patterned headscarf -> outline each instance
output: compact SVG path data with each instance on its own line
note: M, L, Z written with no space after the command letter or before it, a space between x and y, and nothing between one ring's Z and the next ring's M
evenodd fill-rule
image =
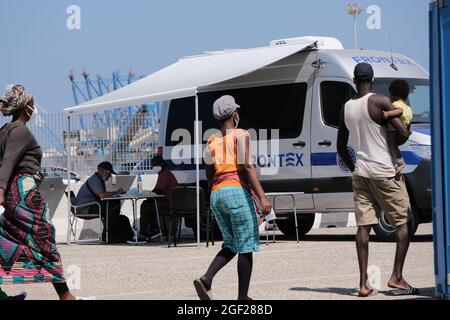
M20 113L27 106L32 99L33 101L33 96L21 85L15 85L11 86L7 86L7 91L5 96L0 98L0 110L4 116L8 116Z

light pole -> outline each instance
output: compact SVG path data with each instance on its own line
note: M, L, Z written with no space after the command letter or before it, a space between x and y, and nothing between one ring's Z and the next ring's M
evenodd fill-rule
M355 49L356 51L358 47L357 44L357 34L356 21L356 17L360 14L363 6L357 3L351 3L353 4L348 4L346 8L347 12L352 16L353 16L354 32L354 41Z

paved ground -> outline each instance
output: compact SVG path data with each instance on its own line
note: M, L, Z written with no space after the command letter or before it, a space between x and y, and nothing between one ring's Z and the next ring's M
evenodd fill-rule
M70 285L77 286L77 279L81 280L79 284L80 289L73 292L78 295L95 295L99 299L198 299L191 281L202 274L220 248L220 243L206 249L203 243L199 250L191 240L184 240L180 246L170 249L157 243L137 247L125 245L85 245L59 246ZM315 229L299 243L284 239L281 235L277 237L277 242L266 246L262 236L261 250L254 258L254 271L249 295L256 299L360 299L355 296L358 283L358 272L354 242L355 228L337 228L335 229ZM411 245L405 268L405 278L422 290L423 296L413 298L432 298L434 290L432 224L425 224L420 226L414 241ZM374 238L370 248L370 265L375 265L371 276L380 287L380 294L369 299L395 299L384 294L387 289L386 283L390 274L394 257L395 245L391 243L376 242ZM236 261L232 261L216 278L213 287L213 294L215 299L235 299L237 295L237 284ZM57 299L51 284L21 286L3 286L4 290L10 293L15 293L25 289L29 294L29 299ZM78 279L77 270L81 271Z

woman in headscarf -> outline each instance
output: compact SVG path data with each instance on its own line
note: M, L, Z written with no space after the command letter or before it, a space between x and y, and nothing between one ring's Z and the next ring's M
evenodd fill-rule
M221 135L212 135L207 144L206 153L207 158L206 172L209 184L212 188L211 199L211 207L223 236L223 246L210 265L206 273L198 279L194 280L194 285L200 300L211 300L211 284L216 274L238 254L238 300L250 300L248 293L252 270L253 258L252 253L259 251L259 226L258 221L259 215L256 204L256 197L260 200L262 207L262 212L267 215L271 210L271 206L259 181L255 167L251 161L250 138L248 131L238 128L239 118L238 111L239 107L232 96L226 95L215 101L213 108L213 115L219 123Z
M51 282L61 300L73 300L78 299L70 292L65 280L60 255L57 249L55 239L55 228L48 220L48 206L39 191L39 186L43 179L41 172L41 165L42 151L35 138L26 125L35 110L33 96L21 85L15 85L7 89L6 96L0 98L0 110L4 116L12 116L12 121L4 125L0 130L0 205L4 206L5 210L4 214L0 216L0 284L18 284Z

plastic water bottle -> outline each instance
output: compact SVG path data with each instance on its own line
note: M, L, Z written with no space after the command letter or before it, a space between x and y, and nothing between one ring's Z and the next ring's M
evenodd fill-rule
M142 191L142 179L141 174L138 174L137 179L137 187L138 193L141 193Z

